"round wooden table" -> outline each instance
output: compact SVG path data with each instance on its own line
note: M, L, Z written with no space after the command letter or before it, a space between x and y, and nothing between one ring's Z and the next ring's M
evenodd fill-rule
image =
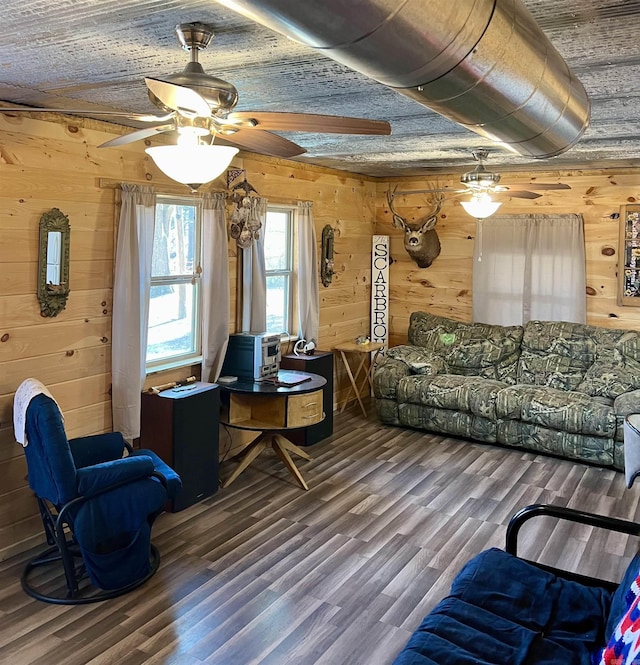
M224 483L223 488L228 487L251 463L263 451L270 445L302 488L308 491L308 486L292 458L290 452L310 461L311 456L286 438L283 433L288 430L304 428L324 420L322 388L327 380L319 375L293 370L279 371L278 380L255 381L242 379L230 384L220 384L222 406L221 421L224 425L242 430L254 431L258 434L247 446L238 466ZM294 386L289 383L302 381Z

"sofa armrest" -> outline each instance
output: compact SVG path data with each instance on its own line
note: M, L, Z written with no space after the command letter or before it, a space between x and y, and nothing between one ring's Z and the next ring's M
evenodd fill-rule
M376 365L373 376L373 388L375 397L379 398L396 399L397 385L401 378L410 375L411 371L407 365L399 360L385 357Z
M445 372L447 368L444 359L440 356L420 347L409 345L399 345L388 350L383 360L377 366L374 373L374 393L376 397L391 399L395 399L397 386L400 379L411 374L418 374L430 376Z
M640 388L623 393L614 399L614 411L616 416L623 418L633 413L640 413Z

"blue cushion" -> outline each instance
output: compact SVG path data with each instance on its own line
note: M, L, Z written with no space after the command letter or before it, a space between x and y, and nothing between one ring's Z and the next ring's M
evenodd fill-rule
M591 653L604 643L604 630L612 596L605 589L589 587L560 578L501 550L493 548L481 553L466 564L454 581L449 596L442 600L423 621L393 665L472 665L524 665L530 663L545 665L588 665Z
M130 456L146 456L151 458L155 471L164 477L167 485L166 491L169 499L173 500L182 488L182 482L180 476L154 452L148 449L137 449L132 452Z
M83 468L77 469L78 494L82 496L90 496L110 486L143 478L148 478L154 471L153 461L147 456L138 456L134 458L123 458Z
M38 497L45 498L58 507L77 497L76 470L70 450L59 408L55 401L45 394L39 394L31 399L26 414L26 432L29 444L23 449L27 460L29 485Z
M117 459L122 458L125 448L125 442L120 432L109 432L100 434L74 438L69 440L69 444L76 468L85 467Z

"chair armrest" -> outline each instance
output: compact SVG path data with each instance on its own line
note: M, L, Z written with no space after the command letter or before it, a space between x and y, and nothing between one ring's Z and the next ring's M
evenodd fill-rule
M150 457L142 455L128 457L77 469L78 494L82 496L88 497L104 491L115 485L120 485L140 479L154 476L154 464Z
M640 523L599 515L565 507L542 504L533 504L522 509L513 515L508 525L506 535L506 551L517 557L517 540L519 531L523 524L534 517L543 516L549 516L561 519L636 536L640 536Z
M74 462L77 469L115 460L122 458L125 449L127 445L121 433L119 432L106 433L76 438L69 440L69 444Z
M169 499L173 500L182 488L182 482L180 476L153 451L148 449L139 449L132 452L130 456L146 456L150 458L153 464L155 472L155 476L160 480L165 487L167 491Z

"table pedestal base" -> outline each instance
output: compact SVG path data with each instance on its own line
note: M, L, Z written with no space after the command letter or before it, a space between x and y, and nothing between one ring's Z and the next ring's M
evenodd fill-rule
M303 489L308 490L308 486L294 462L290 454L291 452L305 459L309 460L313 459L310 455L277 432L265 431L258 436L254 441L250 443L238 466L222 486L224 488L228 487L258 456L262 451L271 446L293 476Z

